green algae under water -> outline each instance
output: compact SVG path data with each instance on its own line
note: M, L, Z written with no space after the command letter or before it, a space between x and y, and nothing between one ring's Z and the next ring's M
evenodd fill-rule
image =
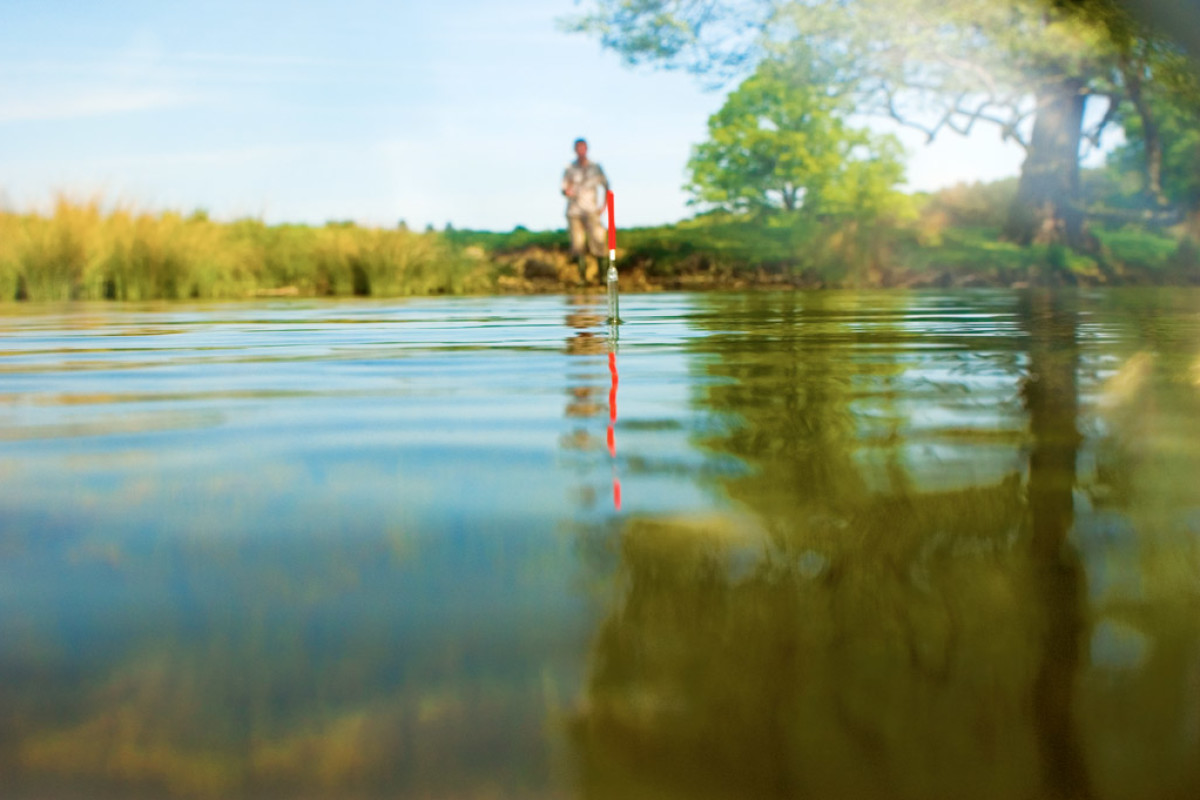
M1123 290L1106 293L1019 292L666 294L625 297L619 343L610 338L603 296L192 305L16 306L0 310L0 791L5 798L745 797L894 798L1192 797L1200 791L1200 292Z

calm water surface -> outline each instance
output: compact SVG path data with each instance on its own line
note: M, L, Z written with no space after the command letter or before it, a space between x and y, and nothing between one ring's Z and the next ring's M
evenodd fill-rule
M0 311L0 796L7 798L748 798L1180 798L1200 796L1200 292L1175 290L1098 293L789 293L631 296L617 340L603 321L603 299L558 297L146 306L3 307Z

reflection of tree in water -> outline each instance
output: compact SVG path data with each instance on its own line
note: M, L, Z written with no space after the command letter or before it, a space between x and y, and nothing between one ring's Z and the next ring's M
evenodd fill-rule
M1030 797L1090 795L1072 709L1084 634L1083 573L1065 541L1071 522L1076 449L1075 313L1039 296L1022 307L1032 374L1025 397L1033 443L1026 487L1017 472L995 483L945 492L916 492L899 474L886 491L871 491L855 461L856 433L851 405L864 371L887 371L888 364L863 361L852 345L863 338L822 299L756 299L749 315L770 318L762 337L731 333L702 340L712 350L707 370L720 378L702 400L714 410L736 414L743 424L707 445L743 457L753 470L726 482L727 493L753 511L758 522L633 520L621 539L624 594L597 638L587 700L576 729L584 786L590 796Z
M783 548L790 544L786 531L795 527L796 518L820 520L842 529L861 512L863 499L873 491L862 467L864 460L882 461L890 484L896 489L908 480L898 460L895 431L898 414L890 401L892 380L904 370L890 355L896 344L916 338L874 318L885 318L897 312L901 297L876 295L868 302L853 294L832 293L807 295L754 295L726 298L715 317L720 327L729 319L741 321L743 328L731 331L722 328L706 337L701 345L718 355L708 372L722 380L706 388L704 404L730 418L745 421L713 438L711 447L758 465L756 473L724 482L724 491L760 512ZM868 449L861 440L863 420L854 407L865 389L876 392L871 407L879 441ZM857 345L872 338L886 340L891 350L874 352L870 358L855 358ZM873 319L870 331L858 323Z
M853 462L851 448L856 429L849 405L856 365L845 358L847 348L838 344L852 342L855 334L838 323L838 312L847 312L831 294L812 297L804 307L796 295L773 297L768 295L740 298L743 308L727 309L718 317L751 320L746 330L711 334L707 345L719 350L719 361L709 371L729 380L708 389L706 403L746 418L747 424L737 426L713 445L736 456L770 465L771 480L756 475L728 488L731 493L756 505L779 510L817 507L836 512L852 512L866 488ZM810 334L805 326L816 326L819 330Z
M1029 375L1023 388L1033 442L1029 460L1028 510L1034 603L1045 613L1041 636L1041 662L1033 684L1033 708L1045 793L1048 797L1081 798L1093 795L1074 717L1075 697L1085 633L1086 579L1078 552L1066 541L1073 524L1077 453L1082 440L1077 427L1079 350L1077 338L1079 323L1074 297L1037 292L1022 297L1022 315L1030 341Z

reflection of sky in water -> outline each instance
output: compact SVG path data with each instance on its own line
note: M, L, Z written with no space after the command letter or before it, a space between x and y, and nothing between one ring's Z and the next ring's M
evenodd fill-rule
M7 374L2 432L10 457L22 459L21 484L4 492L14 511L83 513L54 498L83 499L89 525L104 524L106 509L122 528L142 517L150 527L170 518L172 527L258 528L358 524L370 530L399 513L408 523L431 524L448 515L478 524L493 516L543 522L570 513L562 504L565 477L555 466L563 405L561 384L577 360L560 351L566 337L561 300L517 298L504 304L467 300L450 303L280 308L219 306L208 316L189 312L135 313L97 334L21 336L22 348L8 347L0 365ZM686 333L677 313L664 320L647 319L653 342L630 335L623 346L622 451L645 468L649 491L631 494L633 506L662 510L703 501L680 477L697 466L686 440L689 386L684 357L674 345ZM115 369L66 370L86 345ZM154 325L155 336L142 336L129 329ZM336 517L338 508L353 509L348 521ZM602 359L594 371L607 379ZM33 358L37 371L21 372Z
M175 676L206 672L213 680L187 727L228 725L228 703L261 703L265 696L292 697L256 720L277 756L289 729L312 730L313 747L336 753L340 720L378 715L393 733L414 714L418 744L396 744L389 758L363 767L385 785L444 793L461 774L486 783L505 771L543 788L555 773L545 727L578 697L585 646L596 615L593 584L611 569L605 549L617 513L605 502L579 507L580 482L604 485L615 470L604 447L606 414L583 420L564 417L568 386L597 380L603 405L609 377L604 359L571 355L563 346L576 332L559 297L346 304L222 305L200 310L114 311L4 318L0 452L0 669L28 694L24 708L59 738L26 745L52 772L82 762L85 781L120 781L120 769L81 749L106 708L83 688L30 689L33 676L69 671L131 686L142 685L140 660L167 657ZM622 342L619 474L627 489L622 513L664 513L714 505L695 480L706 460L689 445L692 410L681 314L649 306L645 324ZM602 446L572 451L561 444L581 428ZM168 708L126 700L149 719L170 717ZM433 731L444 707L460 709L449 730ZM241 685L239 662L261 678L258 690ZM166 722L163 742L188 737ZM473 752L472 735L489 745L490 757ZM154 783L154 768L125 776ZM422 780L422 763L441 765ZM236 768L223 780L239 786Z

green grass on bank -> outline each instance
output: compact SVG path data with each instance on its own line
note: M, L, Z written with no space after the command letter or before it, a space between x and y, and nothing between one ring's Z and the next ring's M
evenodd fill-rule
M1187 268L1186 247L1182 248L1179 238L1157 232L1128 227L1115 229L1097 228L1094 232L1105 249L1116 262L1134 266L1156 272Z
M622 229L617 236L622 269L639 269L651 280L665 280L684 275L734 276L740 273L770 273L775 274L816 272L832 282L854 275L858 264L875 258L874 250L881 240L876 231L860 231L853 223L813 220L797 217L741 218L723 214L710 214L663 226ZM519 228L510 233L457 230L447 234L457 245L480 247L493 256L502 257L531 247L565 251L567 240L566 231L534 232Z
M896 266L914 274L937 272L948 275L969 273L982 281L1002 285L1020 282L1076 282L1096 284L1147 283L1193 283L1200 279L1200 263L1193 248L1180 236L1152 229L1093 225L1089 229L1099 243L1095 252L1079 253L1060 246L1034 245L1023 247L1001 239L999 227L983 226L962 226L944 229L935 244L921 241L921 236L903 232L899 235L894 261Z
M811 245L817 232L807 221L761 220L745 220L723 215L708 215L663 226L623 229L619 230L618 241L623 267L641 267L652 277L667 277L683 273L716 269L730 270L755 269L771 266L791 267L803 260L802 255ZM480 247L493 254L504 255L532 247L548 249L566 249L567 237L566 230L539 232L518 228L510 233L458 230L447 232L447 236L458 245Z

